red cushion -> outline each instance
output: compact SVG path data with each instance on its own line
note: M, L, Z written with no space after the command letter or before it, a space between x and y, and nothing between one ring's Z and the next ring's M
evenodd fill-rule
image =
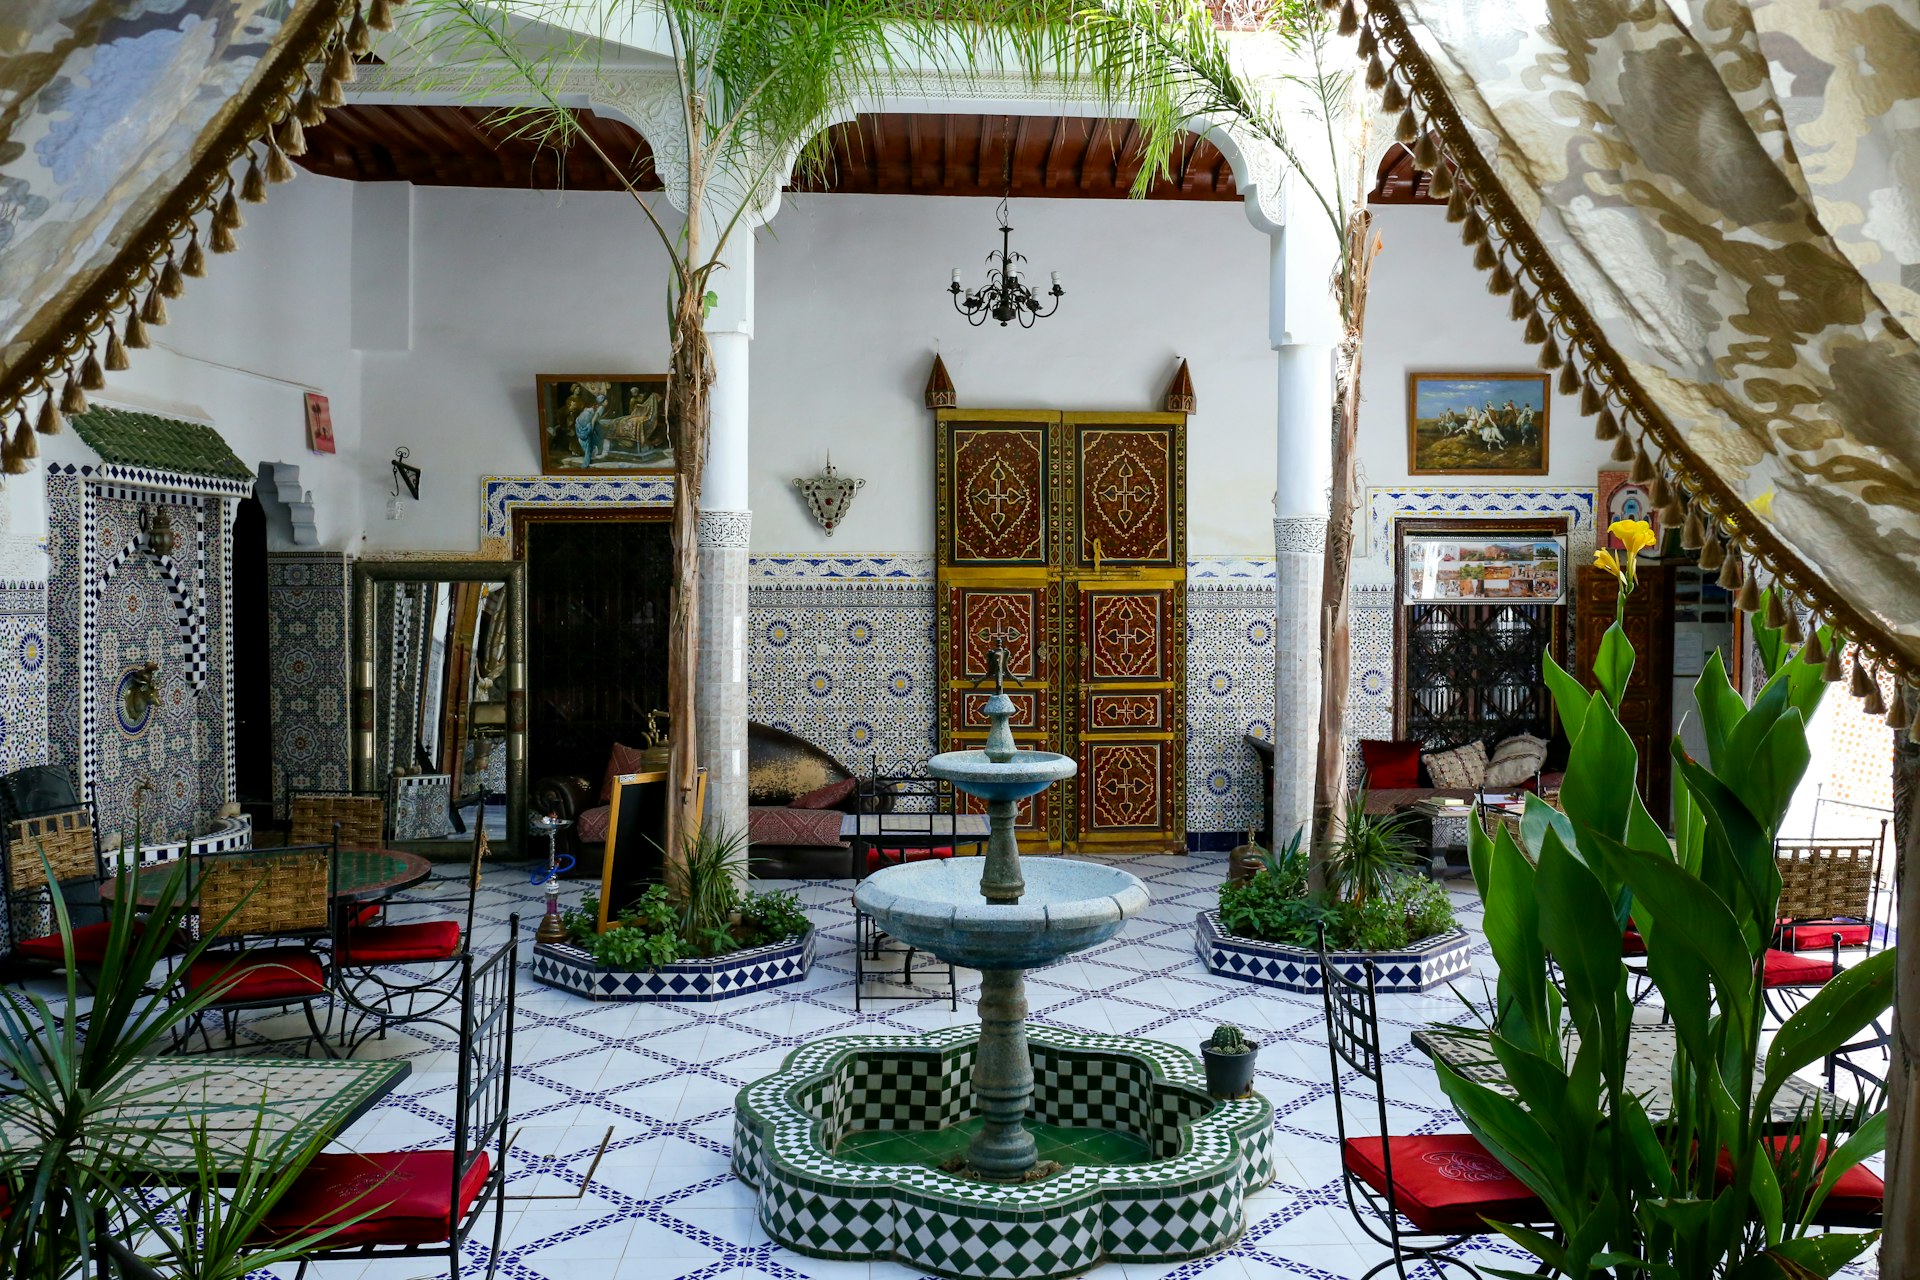
M395 964L449 959L459 954L461 943L461 925L448 919L424 922L358 928L348 931L341 956L342 963L357 965Z
M615 776L641 772L644 758L644 751L616 743L612 748L598 799L604 804L611 801Z
M349 908L349 925L354 927L370 924L378 920L383 909L383 903L373 902L354 906Z
M1837 1217L1854 1217L1879 1214L1883 1211L1885 1184L1881 1177L1863 1166L1855 1165L1840 1176L1815 1217L1817 1222L1830 1215ZM1797 1149L1798 1138L1781 1135L1762 1139L1777 1155ZM1718 1159L1717 1180L1722 1187L1732 1182L1734 1172L1730 1155L1723 1150ZM1824 1138L1817 1140L1817 1159L1824 1160L1828 1144Z
M1820 986L1836 976L1837 969L1830 959L1823 960L1812 954L1799 954L1770 948L1765 954L1763 969L1763 985L1767 987L1796 986Z
M1871 938L1872 926L1865 923L1838 920L1821 922L1804 922L1792 925L1785 930L1787 949L1795 951L1832 948L1834 935L1838 933L1841 947L1859 947L1867 945Z
M583 842L592 843L605 841L609 827L611 810L610 805L604 804L582 811L577 817L575 830L577 839Z
M487 1152L478 1153L461 1181L457 1204L453 1198L454 1154L451 1149L363 1154L322 1154L317 1156L273 1207L263 1226L262 1237L275 1240L294 1239L315 1229L362 1218L318 1242L322 1250L372 1244L429 1244L447 1241L485 1187L491 1166Z
M892 849L886 850L870 848L867 854L867 871L871 873L885 866L930 860L948 859L954 856L954 850L950 847Z
M1422 743L1416 740L1363 740L1359 744L1369 788L1414 788L1419 786L1419 768Z
M196 991L211 985L232 982L216 1000L216 1004L275 1000L303 1000L326 993L326 976L318 959L305 948L283 947L236 952L220 951L204 953L189 966L186 979L188 989Z
M1629 928L1623 933L1622 954L1626 957L1635 957L1647 955L1646 948L1643 936L1635 929Z
M1424 1233L1448 1235L1489 1232L1485 1219L1533 1224L1548 1219L1544 1204L1469 1133L1388 1137L1386 1142L1395 1180L1391 1192L1396 1209ZM1383 1195L1389 1193L1379 1138L1348 1139L1341 1147L1344 1167Z
M840 782L831 783L808 792L792 800L789 806L793 808L822 810L839 808L857 789L857 779L847 779Z
M75 963L94 967L103 963L111 930L109 921L74 927L71 934ZM66 963L65 943L59 932L45 936L25 939L16 942L15 951L20 958L38 963L61 965Z

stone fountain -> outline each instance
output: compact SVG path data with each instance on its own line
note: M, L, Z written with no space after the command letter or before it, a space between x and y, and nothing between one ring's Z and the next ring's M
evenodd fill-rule
M1006 652L996 647L989 662L996 690L983 708L992 728L982 749L935 755L926 771L987 802L991 831L986 856L919 862L881 869L857 885L854 901L891 937L980 974L979 1025L914 1036L846 1036L804 1044L775 1074L742 1088L736 1104L735 1172L757 1189L760 1221L773 1239L804 1254L849 1259L891 1258L957 1280L1023 1280L1071 1274L1104 1259L1153 1262L1200 1256L1230 1245L1244 1226L1244 1197L1272 1179L1272 1110L1264 1098L1212 1099L1192 1053L1152 1041L1028 1026L1025 973L1110 939L1150 901L1141 880L1116 866L1055 858L1022 860L1015 835L1016 804L1077 772L1067 755L1017 749L1008 723L1016 708L1002 686ZM951 1140L971 1130L961 1159ZM1058 1158L1042 1158L1037 1130Z

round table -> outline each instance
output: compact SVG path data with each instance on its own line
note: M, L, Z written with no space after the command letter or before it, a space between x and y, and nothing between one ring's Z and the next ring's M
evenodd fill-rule
M334 901L355 903L375 901L422 882L430 876L433 863L421 855L400 850L377 848L343 848L339 851L337 876L332 895ZM170 861L143 866L135 874L136 900L144 907L157 903L161 888L176 869L176 863ZM117 895L117 879L110 877L100 885L101 900L111 903ZM273 853L273 849L262 849L261 853Z

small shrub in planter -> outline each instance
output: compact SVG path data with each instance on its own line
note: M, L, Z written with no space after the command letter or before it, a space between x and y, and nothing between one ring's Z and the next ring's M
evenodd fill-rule
M1248 1096L1251 1092L1257 1061L1257 1042L1248 1039L1239 1027L1231 1023L1217 1026L1210 1039L1201 1046L1209 1093L1217 1098L1234 1099Z

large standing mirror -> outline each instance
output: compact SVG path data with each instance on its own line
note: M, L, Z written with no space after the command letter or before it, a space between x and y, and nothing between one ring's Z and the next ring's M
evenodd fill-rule
M393 842L468 841L482 812L491 814L492 839L518 854L525 825L525 706L524 565L516 562L434 561L360 561L355 572L354 786L387 797L387 825Z

